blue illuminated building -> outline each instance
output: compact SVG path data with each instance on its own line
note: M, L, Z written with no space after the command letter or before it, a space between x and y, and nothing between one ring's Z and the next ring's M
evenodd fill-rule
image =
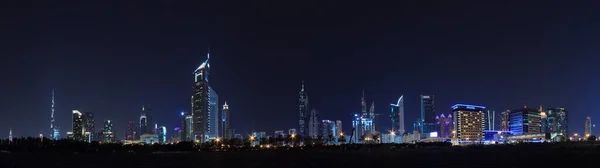
M541 112L537 110L539 109L529 108L526 107L521 109L513 110L509 113L510 119L510 123L509 121L510 126L510 130L514 135L531 134L537 134L541 133Z
M428 134L432 132L436 132L437 131L437 127L435 118L436 116L435 112L434 95L422 95L420 96L421 102L420 100L421 106L421 128L420 132L423 133Z

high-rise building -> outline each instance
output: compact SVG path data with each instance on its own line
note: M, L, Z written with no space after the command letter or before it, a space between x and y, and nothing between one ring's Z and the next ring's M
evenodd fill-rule
M55 125L54 111L55 109L54 92L54 88L52 91L51 109L51 114L50 121L51 119L50 128L50 138L54 140L59 140L60 138L60 131L59 127Z
M335 137L336 131L336 126L334 121L328 120L322 120L321 123L320 129L321 131L320 136L321 136L325 138L329 137L330 135L334 137Z
M395 134L401 135L405 132L406 132L405 128L404 117L403 95L401 95L396 104L391 104L391 112L390 117L392 124L392 129L390 129L394 132L398 132Z
M9 142L12 142L13 139L12 134L12 128L10 128L9 131L9 139L8 137Z
M550 133L550 127L549 118L546 112L543 110L542 105L540 105L539 112L540 112L541 122L541 132L544 133Z
M136 140L137 128L134 121L128 121L127 130L126 134L125 135L125 140L131 141L135 141Z
M115 133L113 131L113 122L110 120L105 120L104 123L104 127L102 133L103 137L102 137L104 142L109 143L115 142Z
M495 130L495 111L493 110L487 110L487 118L486 116L487 122L486 122L487 124L487 129L491 131Z
M140 119L140 134L154 134L153 124L153 119L152 110L149 104L148 106L143 106L142 109Z
M288 130L288 134L291 135L297 135L297 132L295 128L292 128Z
M193 136L192 140L196 142L207 142L210 131L210 95L210 91L208 79L210 68L209 62L210 58L210 54L208 52L207 58L194 72L194 80L192 101L193 131Z
M420 132L423 133L428 134L431 132L435 132L436 130L436 124L435 117L436 117L434 101L434 95L422 95L420 96L421 102L420 100L421 106L421 118L422 122L421 127L422 127Z
M557 108L548 108L546 112L547 117L547 121L550 132L553 133L557 134L562 135L565 137L569 137L568 118L568 110L564 108L560 107L555 107Z
M440 138L452 138L451 133L453 129L452 126L453 126L453 122L452 115L448 114L448 116L443 115L445 114L440 114L442 115L436 117L437 123L439 125L438 134Z
M336 120L335 123L336 126L334 127L336 128L335 133L335 137L338 138L340 137L338 136L341 136L343 132L342 127L343 129L342 125L342 121L340 120Z
M226 101L225 102L222 108L222 130L223 138L227 140L233 138L233 134L229 134L228 128L229 130L230 128L230 121L229 114L230 116L229 106Z
M531 134L537 134L541 133L541 116L539 110L532 108L526 108L526 107L521 109L513 110L509 113L510 117L510 130L514 135Z
M84 116L81 112L77 110L73 110L72 113L72 132L70 133L73 139L77 141L85 141L85 125Z
M158 137L159 143L164 144L168 143L167 142L167 130L165 126L160 126L158 130Z
M452 106L454 127L453 127L456 132L454 136L460 142L471 142L480 141L484 140L485 120L484 106L469 105L461 104L457 104Z
M372 102L372 104L369 109L370 120L371 119L373 123L372 131L377 131L378 128L379 130L379 115L377 114L375 114L375 110L373 109L375 109L374 102Z
M359 143L360 141L360 136L362 136L364 132L363 128L362 117L358 115L360 114L356 114L354 115L354 119L352 122L352 131L350 141L353 143Z
M86 135L86 137L85 139L89 142L98 140L95 138L98 137L93 135L97 132L95 132L95 121L94 114L90 112L86 112L84 116L84 126L85 132L84 130L84 135Z
M219 117L219 113L220 113L219 109L218 96L216 92L213 88L209 86L209 114L209 126L208 133L209 137L215 138L219 137L220 133L219 134L220 128L220 124L222 121Z
M591 117L587 116L589 117L586 117L585 126L585 136L584 134L585 138L586 138L592 135L592 129L591 131L592 127L591 122Z
M361 104L361 110L362 114L361 117L368 117L367 111L367 107L364 97L365 97L364 90L362 91Z
M318 115L319 115L317 110L313 109L312 109L309 122L309 130L308 135L314 138L316 138L319 134L319 124Z
M308 124L309 116L308 118L309 113L309 109L308 105L309 105L307 93L305 92L304 85L304 81L302 81L301 90L299 93L299 132L301 136L305 136L308 135Z

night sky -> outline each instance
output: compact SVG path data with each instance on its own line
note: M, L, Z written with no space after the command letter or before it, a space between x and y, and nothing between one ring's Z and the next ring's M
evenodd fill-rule
M596 4L578 4L568 1L557 3L549 1L538 2L506 1L496 3L473 1L412 2L378 3L363 0L359 3L321 1L314 3L307 1L277 1L265 3L242 2L152 1L83 2L65 3L30 1L3 5L0 17L0 72L2 79L0 83L0 137L7 137L11 127L15 136L33 136L49 132L51 89L56 89L56 119L63 138L71 128L71 110L75 109L96 114L96 129L101 128L102 120L113 120L118 137L122 139L129 119L138 122L142 105L151 103L156 121L170 130L179 123L179 112L189 112L192 92L193 71L204 61L210 44L211 60L210 84L219 95L221 105L226 101L230 105L232 124L237 133L248 133L253 130L267 132L298 127L298 92L304 79L311 107L320 111L321 119L342 120L345 133L351 130L351 114L360 112L361 90L365 91L367 103L375 102L376 113L389 114L389 104L396 102L400 95L405 96L406 128L412 131L412 123L419 115L419 94L434 94L437 113L449 113L452 104L461 103L482 105L497 111L528 107L567 107L571 132L583 132L585 117L590 115L594 124L600 119L599 109L600 19ZM386 116L381 124L387 128L391 124Z

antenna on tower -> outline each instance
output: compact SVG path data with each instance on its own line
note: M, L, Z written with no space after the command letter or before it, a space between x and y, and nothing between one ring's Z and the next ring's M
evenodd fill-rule
M209 43L208 48L207 59L211 58L210 57L210 45Z

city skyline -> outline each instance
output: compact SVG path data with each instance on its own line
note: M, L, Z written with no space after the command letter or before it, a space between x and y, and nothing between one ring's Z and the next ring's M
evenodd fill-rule
M169 132L181 123L180 112L191 113L190 105L193 79L189 74L206 59L206 46L211 45L211 86L217 91L222 103L226 100L232 108L230 127L236 129L236 133L298 129L298 94L300 81L304 81L310 100L310 107L319 110L319 118L343 121L345 134L350 132L353 115L362 112L358 102L364 89L369 104L375 101L376 113L388 114L392 103L403 95L405 129L410 132L412 122L420 117L420 95L435 95L435 115L451 113L450 106L457 103L478 104L497 112L541 105L547 108L563 107L569 110L569 132L583 133L587 115L593 119L599 117L594 111L600 108L595 99L600 81L590 77L600 70L594 66L600 59L592 56L598 52L590 38L598 35L598 25L589 23L574 11L566 9L559 18L550 9L529 7L514 10L515 16L497 19L507 13L485 5L476 8L450 5L455 9L418 10L407 7L402 10L381 8L366 4L363 15L343 10L333 14L324 9L316 9L314 14L303 15L299 7L294 9L256 12L238 7L223 8L219 7L198 11L191 14L158 12L142 9L121 13L104 11L105 19L93 12L103 8L79 4L60 11L48 7L43 10L23 9L29 16L16 11L8 21L7 28L0 31L6 35L3 41L6 50L0 51L7 59L0 66L9 78L0 84L4 104L0 109L0 130L11 131L13 137L36 136L43 132L48 138L51 109L51 90L55 90L54 117L62 138L71 129L72 110L94 113L96 127L101 128L104 120L112 120L117 139L123 139L129 121L139 122L141 105L151 104L154 117L159 126L167 126ZM566 32L555 26L569 22L573 31ZM381 127L391 128L390 118L382 118ZM241 14L231 18L219 16L228 13ZM192 10L194 5L180 7ZM448 20L459 17L451 25ZM213 19L196 16L213 16ZM9 137L4 133L0 138Z

